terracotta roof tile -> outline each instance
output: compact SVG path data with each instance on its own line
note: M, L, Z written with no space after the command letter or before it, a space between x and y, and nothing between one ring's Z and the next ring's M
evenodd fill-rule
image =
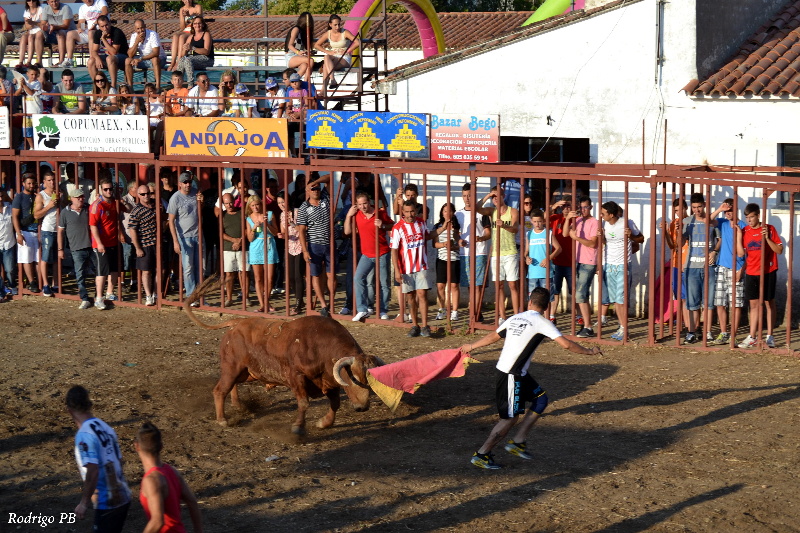
M571 23L580 21L595 15L643 0L615 0L604 5L590 9L577 10L541 21L524 27L520 27L524 19L515 25L509 25L501 33L487 34L481 26L479 33L474 27L469 28L468 34L481 38L458 45L452 45L447 38L447 30L445 27L445 37L449 50L443 54L413 62L390 71L386 79L396 80L403 79L456 62L460 60L487 52L509 44L527 39L541 33L564 26ZM488 13L482 15L497 15L498 13ZM510 16L515 12L502 13ZM467 15L461 13L449 15ZM470 15L480 15L475 13ZM529 17L529 12L525 18Z
M693 80L681 90L688 94L697 96L704 95L785 95L800 96L800 16L800 0L790 0L784 7L750 36L731 57L726 60L717 72L712 73L704 80Z

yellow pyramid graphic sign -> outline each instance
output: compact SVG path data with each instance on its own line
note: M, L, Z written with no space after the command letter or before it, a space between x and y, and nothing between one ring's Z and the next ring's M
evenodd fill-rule
M323 124L318 128L317 132L313 135L308 143L309 146L328 148L343 148L343 142L337 137L335 133L328 124L327 120L323 120Z
M403 124L403 127L388 146L389 150L402 151L419 151L423 150L423 147L412 131L408 128L408 124Z
M377 137L375 133L371 129L368 123L364 122L359 129L348 142L347 147L351 149L378 150L384 150L384 146Z

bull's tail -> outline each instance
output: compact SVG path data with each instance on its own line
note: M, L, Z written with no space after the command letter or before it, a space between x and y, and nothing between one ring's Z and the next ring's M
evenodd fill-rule
M190 319L203 329L212 330L221 329L234 326L242 320L241 318L232 319L216 325L207 324L199 320L194 314L191 304L198 301L205 295L213 289L217 288L221 284L219 274L215 273L214 275L208 278L199 286L195 290L189 297L184 300L183 307Z

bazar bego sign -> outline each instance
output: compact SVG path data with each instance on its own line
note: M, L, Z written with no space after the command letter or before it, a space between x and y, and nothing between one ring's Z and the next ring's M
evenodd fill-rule
M252 157L288 157L288 132L286 119L213 118L198 117L186 118L167 117L165 130L166 150L168 155L205 155L204 152L214 157L237 157L245 155Z
M149 139L148 116L127 116L115 115L105 116L41 115L33 114L32 118L34 134L34 146L35 150L54 151L122 152L137 153L147 153L149 149Z

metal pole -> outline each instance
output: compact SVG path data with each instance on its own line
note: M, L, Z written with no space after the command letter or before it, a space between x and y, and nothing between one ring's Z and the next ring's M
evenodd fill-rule
M732 283L731 312L729 317L730 325L730 345L731 349L736 348L735 339L737 331L735 318L736 308L736 287L737 283L736 276L738 271L737 266L738 253L737 252L739 220L738 217L738 188L733 186L733 219L736 227L732 228L733 237L732 264ZM741 308L740 315L741 320L741 313L745 312L745 307ZM743 267L746 275L746 268L743 263Z
M703 321L703 337L702 344L705 349L707 346L707 336L710 329L709 310L709 267L710 245L709 241L710 235L710 223L711 203L711 189L709 184L706 184L705 192L706 204L705 242L705 253L703 289L703 300L701 303L701 317ZM711 290L715 290L712 286Z
M600 218L598 226L597 257L598 294L599 294L600 307L597 320L598 327L597 334L597 340L601 342L602 334L602 307L603 261L604 222L602 219L602 207L603 203L602 198L602 186L603 184L600 177L598 177L598 202L600 206L599 212Z
M546 286L549 290L551 286L551 278L550 274L552 267L550 257L552 254L552 241L554 237L552 227L550 223L550 204L551 200L550 191L550 179L548 176L545 180L545 215L544 219L546 223L546 246L545 255L547 259L546 278ZM554 295L551 294L551 306L552 304L552 299ZM547 315L546 319L550 317Z
M223 195L223 190L222 167L218 165L217 169L218 173L219 209L218 225L220 249L219 259L220 265L219 271L220 273L220 299L221 308L225 310L226 293L226 274L224 271L224 243L223 218L224 214Z
M450 267L451 269L451 242L454 235L454 231L452 221L456 214L452 211L450 220L451 228L447 236L446 249L446 264L447 272L445 292L445 306L447 315L446 318L448 331L452 331L452 326L450 316L452 305L451 276ZM446 204L451 203L451 176L449 173L446 177Z
M795 222L794 216L795 204L794 198L795 194L791 192L790 197L789 230L790 228L787 245L788 251L787 272L788 276L787 285L787 301L785 314L786 330L786 340L787 348L791 355L791 339L792 301L793 247L794 226Z
M160 310L162 305L162 300L163 296L161 292L163 258L162 235L162 218L161 211L162 207L160 189L160 175L161 165L160 161L155 161L154 168L156 174L155 189L156 247L156 256L157 266L155 274L155 289L153 292L154 295L158 295L156 299L156 308Z
M657 182L655 176L651 176L650 225L650 246L649 257L648 324L648 343L651 347L655 345L655 321L656 313L655 297L656 259L656 252L657 244L656 229L657 219L656 215L657 205ZM659 267L663 272L663 261ZM663 293L663 274L661 286ZM659 320L662 324L664 320Z
M666 239L662 234L661 242L659 263L662 274L662 278L660 286L659 302L658 303L659 330L658 341L664 338L664 298L665 286L668 282L671 286L672 274L671 269L665 269L665 257ZM666 227L667 213L666 199L667 195L667 184L663 181L662 192L662 222ZM672 301L672 297L670 294L670 304ZM656 241L652 241L654 246Z
M474 171L470 171L469 178L471 186L469 191L471 208L469 214L470 218L469 255L467 259L470 263L469 270L469 328L471 333L475 330L474 326L480 313L481 301L476 301L476 297L478 293L476 284L477 280L476 266L477 260L476 238L477 204L477 194L476 190L477 182Z
M380 292L381 288L380 277L380 237L381 233L385 233L381 229L376 227L375 238L375 295L376 299L375 304L375 310L380 319L380 305L381 299ZM379 196L380 174L376 172L373 172L374 189L375 211L376 216L380 221L379 202ZM388 301L383 304L388 306Z
M202 212L202 203L198 200L198 235L199 259L200 257L198 272L198 280L197 287L204 282L204 273L203 264L205 256L203 252L203 236L202 229L203 225ZM198 179L198 192L200 192L199 188L201 172L201 167L197 166L196 169L196 175ZM220 208L222 208L222 200L221 189L220 191L219 198ZM199 300L200 305L205 305L205 298L201 297L200 302Z
M268 236L266 200L266 184L267 178L265 169L262 166L261 173L261 184L262 216L263 254L264 258L263 271L262 294L265 304L263 308L264 314L268 314L270 306L269 299L271 295L272 280L269 271L268 257L269 253L268 244L270 240ZM277 196L275 201L277 202Z
M678 274L677 278L678 284L677 292L678 300L678 312L675 336L676 338L676 345L680 347L680 336L682 332L682 314L683 300L682 296L683 278L683 263L684 259L689 259L683 257L683 239L682 216L682 211L685 200L685 192L684 185L680 184L679 202L678 209L678 216L676 216L676 229L675 233L676 239L675 245L676 245L678 261Z
M762 343L763 335L763 315L764 311L762 307L764 303L765 256L767 252L766 247L766 240L762 232L761 237L760 274L759 283L759 291L758 314L757 322L758 332L758 345L759 349L763 349ZM767 193L767 189L762 189L762 206L761 229L766 228L767 214L766 207Z
M576 297L575 293L576 287L577 265L577 244L575 240L570 239L571 255L571 285L570 289L571 299L571 310L570 314L571 320L571 334L576 336ZM580 202L577 196L577 185L574 175L571 180L572 182L572 205L573 211L580 212ZM573 220L577 232L577 218ZM565 225L562 229L562 232L567 229ZM569 230L567 230L569 235Z
M629 187L627 180L624 184L624 228L623 232L624 248L624 269L623 273L624 285L624 305L623 316L618 318L623 328L622 344L625 345L628 339L628 324L629 302L630 295L628 286L629 278L628 267L630 266L629 239L627 235L627 231L629 227L629 211L628 213Z

